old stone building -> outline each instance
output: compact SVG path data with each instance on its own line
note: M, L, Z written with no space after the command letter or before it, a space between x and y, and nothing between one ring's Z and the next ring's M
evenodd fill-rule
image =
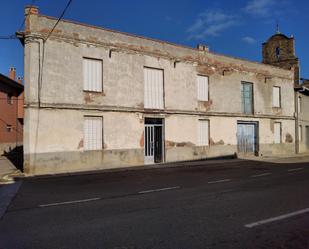
M205 46L201 45L196 48L187 47L156 40L69 21L61 21L51 35L50 32L57 19L39 14L38 8L26 9L26 27L21 36L25 51L25 86L24 169L27 174L37 174L89 170L197 159L234 154L234 153L260 156L295 152L294 81L294 70L282 69L274 66L230 57L213 53Z
M306 84L306 80L301 84L295 88L296 92L296 111L297 117L296 124L297 130L296 128L297 138L297 152L302 153L308 153L309 151L309 108L308 110L309 104L309 80Z
M10 70L9 75L0 74L0 156L4 154L10 153L17 147L22 145L23 139L23 90L24 88L21 82L21 78L16 78L16 72L15 68L11 67Z
M286 36L277 31L277 33L268 39L268 41L263 44L263 63L273 65L282 68L294 71L294 81L295 95L294 99L295 103L295 115L296 119L295 126L295 131L296 153L304 153L309 152L309 108L308 110L309 102L309 80L304 79L300 78L300 64L295 52L295 41L293 36L289 37Z
M295 85L299 85L300 75L299 77L300 71L299 60L295 54L295 41L293 36L289 37L277 31L277 33L269 38L267 42L263 43L263 63L273 65L282 68L294 71L294 79Z

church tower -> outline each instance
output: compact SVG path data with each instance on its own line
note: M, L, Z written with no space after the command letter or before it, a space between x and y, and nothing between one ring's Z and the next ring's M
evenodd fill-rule
M266 41L263 45L263 63L268 64L290 70L294 70L294 79L295 85L299 85L299 69L299 61L295 54L295 49L294 38L292 35L290 38L279 32L277 27L277 32Z

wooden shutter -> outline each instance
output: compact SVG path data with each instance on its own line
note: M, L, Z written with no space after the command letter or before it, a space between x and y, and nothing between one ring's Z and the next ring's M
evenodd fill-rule
M163 70L157 69L148 68L144 68L144 106L145 108L156 109L162 109L164 108L163 95L164 95L163 88Z
M200 146L208 146L209 144L209 120L199 120L198 125L198 142Z
M84 86L84 90L87 91L102 92L102 70L103 64L102 60L91 59L87 58L83 58L83 64Z
M280 91L280 87L273 87L273 107L279 107L281 106L280 101L280 97L281 99L280 94L281 94Z
M198 75L197 78L197 90L198 100L201 101L208 101L208 94L209 96L208 89L208 78L209 77L205 76Z
M95 117L85 116L84 119L84 149L87 150L101 150L103 146L103 118L101 117Z

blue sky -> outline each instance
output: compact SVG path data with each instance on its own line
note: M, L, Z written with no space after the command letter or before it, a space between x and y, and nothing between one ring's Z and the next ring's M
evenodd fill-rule
M212 51L219 53L256 61L261 61L261 44L275 32L276 20L280 22L280 31L288 36L294 35L296 42L296 52L300 60L302 69L301 73L302 77L309 78L309 34L308 30L309 18L309 0L303 0L218 0L214 1L196 0L162 0L150 1L132 0L128 1L122 0L115 1L109 0L86 0L73 0L73 1L64 18L90 24L158 39L195 47L198 42L208 45ZM19 27L23 20L24 6L31 3L31 0L3 0L1 4L2 7L0 36L13 34ZM18 75L23 75L23 48L18 40L0 40L0 72L6 74L10 66L16 66ZM42 14L58 17L66 4L67 0L37 0L36 4Z

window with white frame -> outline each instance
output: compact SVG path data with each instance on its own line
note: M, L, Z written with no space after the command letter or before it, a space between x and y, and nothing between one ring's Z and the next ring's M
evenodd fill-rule
M144 67L144 106L145 108L154 109L164 109L164 99L163 101L164 95L163 74L163 70L161 69L152 68Z
M84 87L83 87L85 91L102 92L103 86L103 61L98 59L83 58L83 75Z
M197 95L198 101L208 101L209 95L209 80L208 76L197 75Z
M282 130L281 123L279 122L275 122L274 125L274 143L276 144L280 144L282 141Z
M273 89L273 107L281 107L281 88L277 86L274 86Z
M103 147L103 119L102 117L92 116L84 116L84 150L101 150Z
M299 142L302 142L302 125L299 125L298 130L298 136Z
M302 110L301 101L301 97L299 96L297 100L299 100L297 102L298 112L299 114Z
M198 142L199 146L208 146L209 144L209 120L199 120L198 123Z

